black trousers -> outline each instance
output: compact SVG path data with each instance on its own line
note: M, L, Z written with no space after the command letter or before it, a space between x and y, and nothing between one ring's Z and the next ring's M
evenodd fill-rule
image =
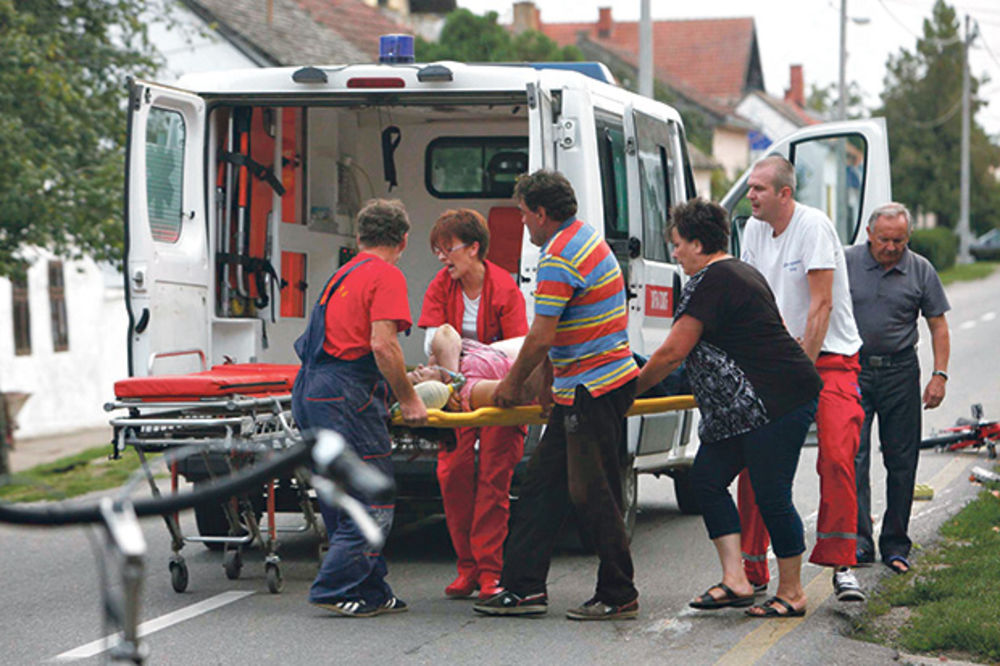
M873 368L863 363L859 378L865 415L858 452L855 460L858 508L857 549L867 553L875 554L871 508L870 473L872 420L878 415L878 430L884 464L887 471L887 506L883 520L878 549L883 560L893 555L908 556L911 546L908 530L918 461L922 422L919 364L915 354L887 367Z
M615 390L594 399L583 386L578 386L571 406L556 405L551 413L544 435L529 461L525 479L511 524L505 551L501 586L522 596L546 591L546 581L555 541L571 506L595 545L600 560L595 598L610 605L629 603L638 596L633 580L633 565L622 515L620 464L624 439L624 417L633 400L635 380Z

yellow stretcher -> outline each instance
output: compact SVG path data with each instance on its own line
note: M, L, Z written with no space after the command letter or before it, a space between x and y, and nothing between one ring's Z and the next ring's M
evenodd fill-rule
M543 416L539 404L509 408L483 407L470 412L449 412L436 409L429 409L426 427L441 428L523 425L544 424L548 421ZM698 406L693 395L678 395L669 397L636 399L626 415L633 416L689 409ZM398 415L392 420L393 425L405 425Z

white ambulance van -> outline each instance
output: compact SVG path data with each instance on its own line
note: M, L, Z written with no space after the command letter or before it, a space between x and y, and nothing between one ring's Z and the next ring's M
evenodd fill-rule
M628 291L629 337L635 352L649 356L666 337L684 277L663 238L668 208L696 195L681 117L674 108L618 87L604 65L592 63L535 65L387 62L373 64L261 69L190 75L173 86L144 81L130 83L127 169L125 278L129 319L129 371L131 376L187 373L224 363L297 364L292 344L305 327L311 307L327 278L355 252L353 218L365 201L376 196L402 199L413 223L409 246L398 264L408 279L411 311L417 317L425 288L441 266L429 249L429 229L445 208L473 207L487 219L492 233L489 258L515 275L522 285L530 320L538 249L529 242L511 194L516 175L545 167L564 172L577 191L580 218L601 230L621 263ZM869 208L888 199L888 161L884 125L871 121L810 129L772 148L791 157L806 175L800 188L807 202L834 213L846 244L853 242ZM681 510L696 510L686 475L697 447L689 411L630 418L622 451L626 514L634 521L638 471L673 475ZM396 471L401 499L437 494L433 447L418 438L399 438ZM422 362L422 330L400 338L408 364ZM836 170L845 148L855 162L847 180ZM732 209L741 194L727 200Z

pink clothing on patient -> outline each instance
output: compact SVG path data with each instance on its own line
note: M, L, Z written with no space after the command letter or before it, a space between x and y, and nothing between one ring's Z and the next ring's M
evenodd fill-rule
M471 411L471 393L474 386L482 380L499 380L505 376L513 363L512 359L502 352L490 346L469 338L463 338L460 362L460 370L466 379L466 383L459 393L463 411Z

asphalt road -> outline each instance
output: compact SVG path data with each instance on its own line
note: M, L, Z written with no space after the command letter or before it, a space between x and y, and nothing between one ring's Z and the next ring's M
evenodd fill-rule
M142 607L151 664L461 663L492 664L543 661L580 664L615 663L759 663L874 664L891 662L891 651L845 639L841 635L862 606L833 601L828 571L808 565L802 570L811 602L807 618L770 622L747 619L737 610L708 613L688 610L686 601L719 579L718 564L700 518L678 513L670 479L642 476L639 487L640 511L632 547L642 614L636 622L577 623L564 620L563 610L590 598L596 572L596 559L564 550L557 554L550 575L550 613L538 619L486 618L474 614L469 601L446 600L441 592L455 572L444 524L436 521L393 539L387 549L392 587L411 605L410 613L360 620L333 617L304 603L316 566L316 539L301 535L285 538L281 551L286 582L282 595L267 593L260 550L247 552L241 580L226 580L219 555L192 543L184 548L192 579L187 593L173 593L168 573L169 539L159 519L142 521L148 545ZM78 529L31 529L0 526L0 664L29 664L59 661L100 664L105 657L93 643L109 632L102 624L98 562L108 560L99 551L101 532ZM925 432L952 424L974 402L982 403L987 415L1000 416L1000 357L997 350L1000 276L949 288L953 353L946 401L940 409L925 413ZM913 534L918 543L928 543L940 523L977 492L967 480L969 466L986 464L985 453L946 454L923 452L918 481L935 485L935 498L914 505ZM807 525L807 541L813 542L818 499L814 449L805 449L796 482L795 502ZM880 514L883 503L883 475L878 464L873 469L873 499ZM872 586L886 571L880 566L859 570L863 586ZM929 368L929 343L921 344L922 367ZM185 529L194 529L187 515Z

